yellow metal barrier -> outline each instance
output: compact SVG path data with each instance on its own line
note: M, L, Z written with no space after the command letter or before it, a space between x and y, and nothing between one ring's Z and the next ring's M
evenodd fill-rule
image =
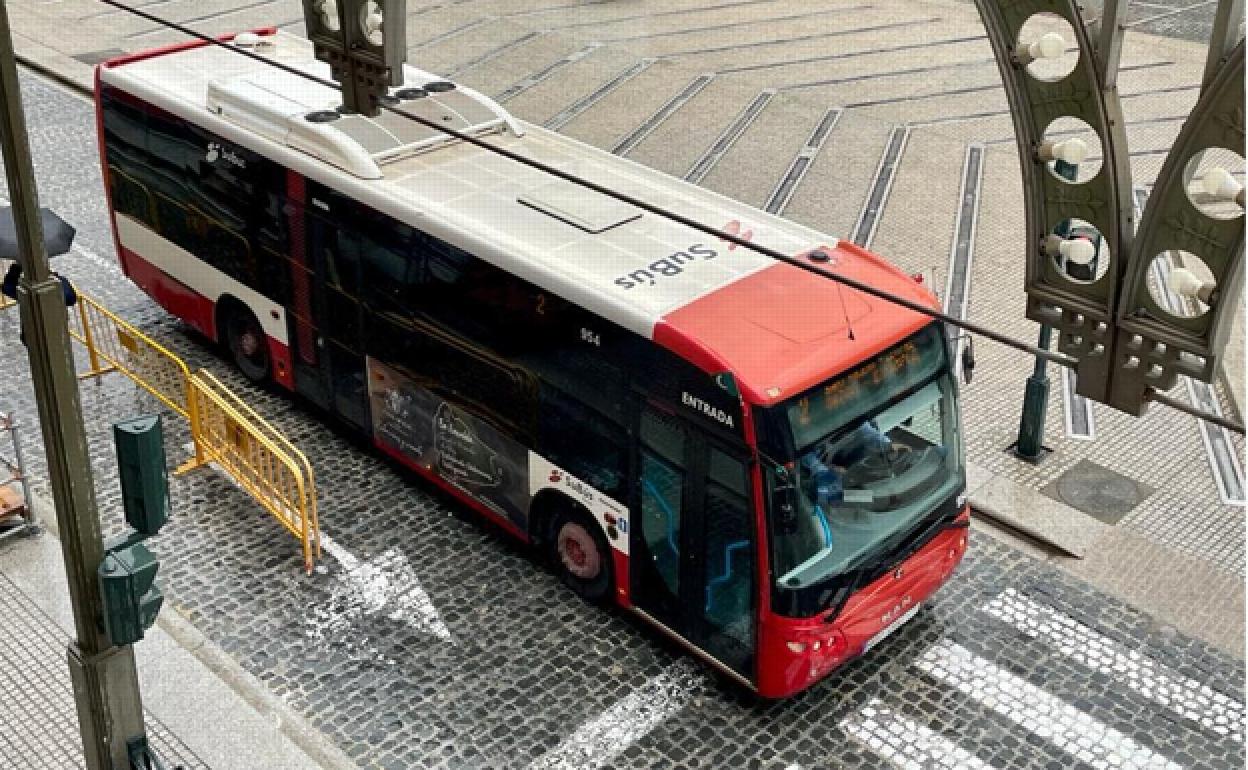
M192 374L180 358L90 297L80 293L76 313L71 313L70 335L87 348L90 368L79 377L87 378L118 370L157 398L160 402L189 421L196 455L176 470L180 474L210 462L214 462L301 541L305 567L309 572L321 552L314 475L305 455L284 436L208 372L200 371Z
M121 372L191 423L194 438L193 401L190 397L190 370L180 358L90 297L80 294L76 312L70 315L77 323L70 323L69 334L87 348L90 369L78 376L85 379L115 370ZM178 467L177 472L183 473L201 465L206 461L199 440L195 439L195 457Z
M320 557L320 541L313 471L304 454L246 404L209 373L202 370L191 376L191 412L194 416L193 431L209 460L217 463L301 541L306 570L311 571L315 559Z

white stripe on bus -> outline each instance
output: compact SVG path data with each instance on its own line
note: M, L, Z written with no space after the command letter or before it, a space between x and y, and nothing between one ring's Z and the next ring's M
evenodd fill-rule
M1167 770L1182 770L1180 766L1097 719L945 638L927 650L915 664L919 670L953 687L985 707L1014 722L1080 761L1099 766L1111 765L1118 768L1145 768Z
M249 307L266 334L284 345L288 344L285 311L283 307L244 285L131 218L118 212L115 216L118 239L121 245L162 271L214 303L224 294L233 295Z
M1028 636L1043 640L1063 655L1102 674L1170 710L1180 717L1197 722L1203 728L1242 743L1245 708L1243 703L1214 690L1208 685L1182 675L1135 650L1130 649L1048 606L1036 602L1012 589L1008 589L984 606L984 612L1007 623Z
M877 755L906 770L946 769L951 770L992 770L993 767L938 733L893 711L877 699L872 701L859 712L843 720L840 725L842 729Z
M578 770L602 767L685 706L698 688L704 686L706 679L697 664L687 659L681 659L668 666L639 689L613 705L596 718L584 724L556 747L529 765L529 770Z

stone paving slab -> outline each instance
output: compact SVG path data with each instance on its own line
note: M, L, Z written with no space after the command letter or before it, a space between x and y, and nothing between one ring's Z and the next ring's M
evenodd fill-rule
M14 552L29 547L18 539L0 547L0 616L5 619L0 625L0 720L5 726L0 732L0 767L16 770L76 770L83 765L81 740L69 671L65 658L69 635L7 574L12 567ZM170 731L148 708L146 715L149 739L163 761L190 770L207 770L210 766ZM292 770L299 766L286 765Z
M1083 560L1063 565L1069 572L1098 586L1131 604L1147 603L1157 622L1199 636L1231 655L1242 656L1244 651L1242 624L1245 612L1242 578L1226 573L1198 560L1180 557L1175 550L1124 528L1109 528L1086 549Z
M682 92L694 78L685 68L671 61L660 60L615 91L604 97L595 108L583 113L562 129L561 133L598 147L612 151L626 137L657 112L671 99Z
M810 223L821 231L845 236L851 233L862 207L864 195L848 194L849 190L868 190L891 131L891 125L863 116L855 110L842 115L810 169L804 182L794 195L785 213L787 218ZM835 105L836 101L822 101L829 107Z
M1007 478L999 476L977 489L972 505L976 511L993 518L1014 529L1037 538L1076 558L1083 558L1091 544L1104 534L1108 526L1067 505L1050 499L1030 487L1019 485Z
M774 96L742 136L721 158L703 180L704 184L731 198L762 208L783 174L803 147L826 110L815 102L780 92Z

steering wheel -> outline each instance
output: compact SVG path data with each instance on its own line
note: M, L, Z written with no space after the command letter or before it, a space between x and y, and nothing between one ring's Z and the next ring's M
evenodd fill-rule
M903 474L915 465L919 458L919 453L912 450L909 446L894 443L887 450L878 452L870 452L850 470L857 471L867 480L886 478Z

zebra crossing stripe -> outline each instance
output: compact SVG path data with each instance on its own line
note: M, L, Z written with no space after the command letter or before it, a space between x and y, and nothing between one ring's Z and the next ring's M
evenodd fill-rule
M842 721L839 727L879 756L906 770L994 770L993 766L984 762L965 749L953 743L938 733L895 712L876 699L852 716Z
M919 670L953 687L985 707L1010 720L1075 758L1097 767L1111 766L1124 769L1181 770L1181 766L1135 742L1126 735L1026 681L975 655L965 648L947 639L943 639L926 651L915 664Z
M564 741L529 765L529 770L585 770L601 767L684 707L706 680L695 663L687 659L680 659L651 679L639 689L613 705L597 717L583 725Z
M1012 589L1008 589L984 606L983 611L1033 638L1042 639L1063 655L1101 673L1180 716L1198 723L1208 730L1243 744L1245 708L1243 703L1214 690L1207 685L1177 673L1156 661L1105 636L1052 608L1036 602Z

